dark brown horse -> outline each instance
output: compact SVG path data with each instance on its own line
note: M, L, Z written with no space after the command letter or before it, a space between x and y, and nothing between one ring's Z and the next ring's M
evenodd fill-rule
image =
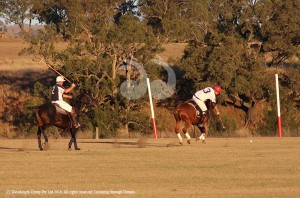
M193 125L197 126L198 123L202 114L201 110L192 100L190 101L179 104L176 108L174 112L174 116L176 121L175 132L180 140L180 144L182 144L183 143L182 138L179 131L181 121L184 121L185 123L184 127L183 127L182 131L186 136L188 140L187 141L190 145L190 136L187 130L191 125ZM203 127L198 127L201 133L199 137L200 141L201 139L204 144L205 142L205 135L207 134L208 130L208 123L209 113L207 113L205 118L204 119L203 123ZM212 105L210 101L206 101L206 105L208 108L208 110L210 110Z
M37 136L38 138L38 146L40 150L43 150L43 146L46 148L48 147L48 138L44 131L51 126L55 126L65 130L69 130L71 134L71 138L68 147L70 150L73 143L75 150L80 150L77 145L76 139L76 135L77 129L73 127L73 126L68 115L60 108L61 112L58 112L58 109L50 101L38 107L39 108L35 112L34 116L38 126ZM95 106L97 105L97 101L89 94L87 92L83 91L79 96L74 99L72 105L78 117L81 111L86 111L88 107ZM41 135L42 133L45 141L42 147L41 139Z

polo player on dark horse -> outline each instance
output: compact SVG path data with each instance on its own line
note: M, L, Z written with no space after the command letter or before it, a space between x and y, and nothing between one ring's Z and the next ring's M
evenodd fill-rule
M65 81L63 76L58 76L56 79L56 83L53 88L52 91L51 103L49 102L42 104L44 105L39 106L34 115L38 126L37 136L38 138L38 146L40 150L44 149L41 142L41 136L42 134L45 140L44 146L47 147L48 141L47 135L45 133L45 129L51 126L55 126L62 129L70 131L72 137L71 137L68 148L71 149L73 142L75 150L80 150L77 145L76 138L76 134L77 130L80 126L77 119L79 112L83 110L87 110L86 106L87 107L93 106L97 106L98 102L90 94L85 91L82 92L75 98L67 94L77 86L72 83L70 88L65 89L63 86L63 82ZM73 99L73 103L73 107L63 100L63 97Z
M56 103L57 104L68 113L69 118L70 117L72 124L75 128L79 128L80 126L80 125L77 121L76 117L76 113L72 106L63 100L63 97L67 98L72 99L72 96L70 95L65 94L68 93L73 90L76 86L73 82L71 85L72 86L67 89L66 89L63 87L64 79L62 76L58 76L56 79L56 84L53 86L51 98L52 103Z

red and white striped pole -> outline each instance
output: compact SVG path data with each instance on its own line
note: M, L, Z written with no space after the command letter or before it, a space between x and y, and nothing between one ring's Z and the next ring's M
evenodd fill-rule
M279 91L278 75L279 74L275 74L276 85L276 89L277 103L278 120L278 133L279 137L282 137L282 130L281 119L280 106Z
M151 113L153 128L154 136L157 140L157 135L156 124L155 120L154 111L152 99L152 97L150 83L149 78L147 78L147 84L149 96L150 105L151 109Z

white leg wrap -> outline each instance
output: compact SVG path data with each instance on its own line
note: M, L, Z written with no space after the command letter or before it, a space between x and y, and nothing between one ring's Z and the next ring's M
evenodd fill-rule
M192 139L191 138L189 134L190 133L187 133L185 134L188 140Z
M177 135L180 141L181 142L182 142L182 138L179 132Z
M201 136L198 138L201 140L205 140L205 133L201 133Z

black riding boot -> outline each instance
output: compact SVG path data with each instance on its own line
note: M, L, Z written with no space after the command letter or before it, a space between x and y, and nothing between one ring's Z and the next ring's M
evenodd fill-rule
M202 128L203 127L203 123L207 113L207 111L203 111L200 119L197 125L198 127Z
M68 112L68 115L71 121L73 126L75 127L73 128L79 128L80 126L80 125L77 121L76 117L76 113L74 111L70 112L72 113Z

